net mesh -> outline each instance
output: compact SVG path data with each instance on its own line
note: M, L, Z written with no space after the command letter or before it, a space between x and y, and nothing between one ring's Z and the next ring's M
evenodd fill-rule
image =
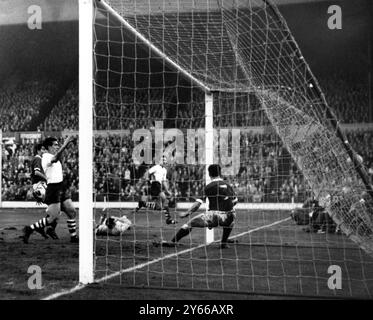
M127 216L133 225L119 236L95 236L95 276L121 285L187 289L235 291L258 294L371 297L373 291L372 252L372 211L361 179L334 128L322 94L277 8L264 0L177 0L109 0L107 6L101 2L96 2L94 27L95 167L96 222L104 213L108 216ZM205 91L213 95L213 161L222 165L223 173L238 195L237 218L231 237L240 242L223 251L216 242L206 246L203 231L195 229L174 248L165 248L160 245L162 240L170 240L185 221L178 217L194 200L202 195L205 184L205 162L206 132ZM167 225L164 213L147 208L135 213L138 199L146 199L150 192L144 174L164 153L169 157L168 182L177 206L171 207L171 217L181 221L175 225ZM289 218L290 212L312 194L319 200L344 234L305 232ZM330 289L328 267L336 265L341 268L344 282L341 290ZM220 241L221 229L215 229L215 240Z

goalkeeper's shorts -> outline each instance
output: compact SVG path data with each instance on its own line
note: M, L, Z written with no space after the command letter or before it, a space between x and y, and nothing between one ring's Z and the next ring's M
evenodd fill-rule
M227 211L228 212L222 211L216 211L213 210L209 211L205 212L207 213L202 214L202 218L207 224L209 229L210 228L219 227L219 226L226 227L230 226L234 221L236 216L236 214L235 210Z

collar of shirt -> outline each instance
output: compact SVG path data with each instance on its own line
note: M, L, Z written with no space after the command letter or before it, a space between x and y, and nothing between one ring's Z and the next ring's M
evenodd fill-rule
M54 155L48 152L46 152L42 155L48 155L52 156Z

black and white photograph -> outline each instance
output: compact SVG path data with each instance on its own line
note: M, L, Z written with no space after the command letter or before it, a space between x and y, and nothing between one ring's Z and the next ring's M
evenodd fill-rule
M241 318L233 302L251 300L372 300L373 294L373 0L0 0L0 300L132 300L134 319L169 318L207 315Z

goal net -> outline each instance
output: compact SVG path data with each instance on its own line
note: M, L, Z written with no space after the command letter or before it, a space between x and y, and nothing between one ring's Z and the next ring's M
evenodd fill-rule
M371 297L373 292L373 231L371 191L363 166L344 136L317 83L278 9L268 0L107 0L94 2L93 47L93 97L94 219L96 226L105 218L125 216L130 222L122 233L112 236L110 230L94 236L94 280L124 286L240 292L258 295L272 295ZM234 189L239 199L236 209L236 220L230 239L238 241L225 250L220 248L221 228L209 230L195 228L174 247L162 247L162 241L170 241L185 223L196 214L206 212L207 204L191 217L180 218L196 199L203 197L205 184L209 182L207 166L219 162L224 177ZM153 206L147 171L165 158L167 162L168 197L169 215ZM299 209L310 196L318 201L323 210ZM135 210L140 200L146 204L139 211ZM168 224L167 219L177 220L177 224Z

